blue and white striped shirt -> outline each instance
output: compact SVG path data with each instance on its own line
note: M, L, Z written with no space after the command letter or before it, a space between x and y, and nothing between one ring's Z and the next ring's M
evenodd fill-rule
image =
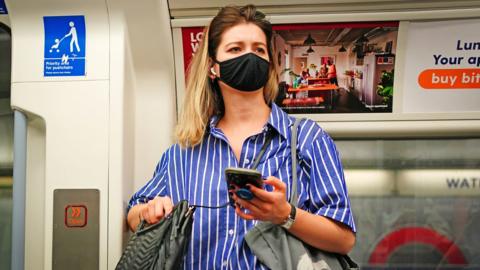
M223 171L228 167L237 167L250 168L264 141L268 129L273 128L276 132L257 169L265 176L275 176L287 183L287 193L290 197L291 177L290 129L295 121L273 103L272 109L267 123L261 132L247 138L243 144L239 161L237 160L223 132L215 126L219 118L213 117L202 143L194 147L183 149L176 144L169 148L163 155L156 168L152 179L131 198L129 207L152 199L156 196L169 196L175 204L184 198L191 204L213 206L223 205L228 202L228 190ZM346 187L341 163L333 139L313 121L307 120L300 123L298 135L298 153L299 157L298 176L298 207L315 214L325 216L345 224L356 231ZM236 215L234 208L230 206L226 208L214 209L199 208L195 211L192 236L184 263L186 269L266 269L252 253L244 241L245 233L255 225L256 221L244 220Z

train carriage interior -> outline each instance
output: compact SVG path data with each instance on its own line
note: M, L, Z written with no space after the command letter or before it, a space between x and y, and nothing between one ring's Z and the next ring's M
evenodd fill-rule
M203 29L224 5L246 5L249 1L218 1L156 0L134 1L110 0L0 0L0 269L114 269L131 234L126 223L126 210L131 195L148 181L161 155L174 141L173 134L185 92L187 68L203 37ZM274 58L278 65L279 95L274 102L287 113L316 121L334 140L344 168L345 179L357 228L355 248L348 254L364 269L480 269L480 62L480 0L328 0L293 0L277 1L259 0L254 3L272 23Z

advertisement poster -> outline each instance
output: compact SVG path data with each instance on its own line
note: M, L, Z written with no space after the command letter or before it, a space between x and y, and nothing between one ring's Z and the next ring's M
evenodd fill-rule
M278 62L279 94L275 102L287 112L292 113L359 113L392 112L394 71L396 49L398 30L398 22L367 22L363 23L303 24L273 25L273 31L272 45L275 55L273 60ZM184 60L186 70L193 54L198 47L199 41L203 35L201 27L182 28Z
M286 111L290 113L353 113L392 112L394 71L395 58L398 29L398 22L368 22L364 23L307 24L275 25L273 41L279 68L279 95L276 102Z
M480 18L470 20L454 20L430 22L413 22L409 24L406 50L403 103L403 112L469 112L480 111L480 37L477 33L480 26Z
M183 46L184 66L185 75L186 77L188 67L194 54L197 50L203 37L203 27L186 27L182 28L182 42Z

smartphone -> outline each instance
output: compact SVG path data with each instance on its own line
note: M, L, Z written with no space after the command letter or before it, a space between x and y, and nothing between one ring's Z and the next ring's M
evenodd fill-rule
M240 168L226 168L225 172L227 184L229 191L229 195L230 203L233 207L233 200L231 192L235 192L236 195L241 198L246 200L250 200L254 197L252 192L248 189L247 184L250 184L263 189L263 182L261 173L259 171L255 170Z

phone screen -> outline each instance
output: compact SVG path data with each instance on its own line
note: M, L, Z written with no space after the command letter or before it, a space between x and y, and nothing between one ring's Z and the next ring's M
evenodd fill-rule
M233 204L232 194L230 193L234 192L241 198L247 200L251 200L253 197L253 195L248 188L247 185L248 184L254 185L260 188L263 188L263 182L261 173L255 170L246 169L240 168L227 168L225 171L226 179L229 191L230 204Z

